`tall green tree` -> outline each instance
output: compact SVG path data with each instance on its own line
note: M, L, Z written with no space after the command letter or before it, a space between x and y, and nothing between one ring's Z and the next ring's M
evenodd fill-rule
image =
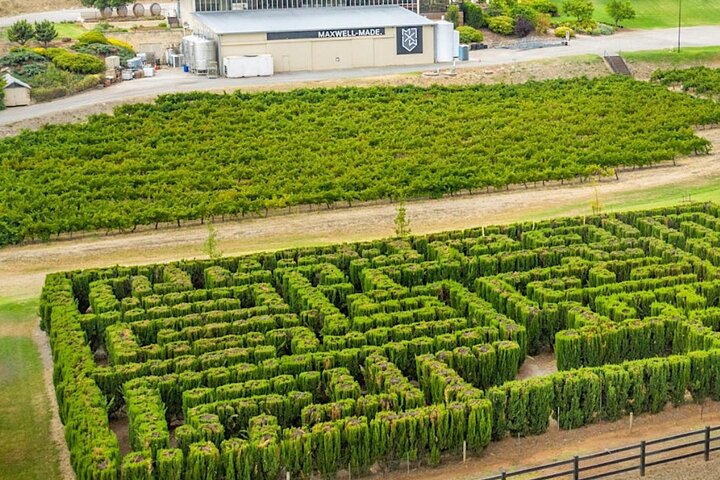
M594 6L591 0L564 0L562 5L565 14L576 18L578 22L583 22L592 20L594 12Z
M47 20L43 20L35 23L34 28L34 36L37 41L43 44L43 46L47 47L49 43L53 41L59 35L54 25L51 21Z
M15 42L21 45L24 45L34 37L35 33L33 26L26 20L18 20L7 29L7 37L11 42Z
M458 5L450 5L446 12L445 18L448 22L452 22L455 28L457 28L459 24L459 19L460 11Z
M615 26L617 26L624 20L635 18L636 12L631 3L630 0L610 0L605 7L608 14L615 22Z

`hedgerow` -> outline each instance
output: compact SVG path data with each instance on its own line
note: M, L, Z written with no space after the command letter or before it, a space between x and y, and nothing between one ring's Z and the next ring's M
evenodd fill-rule
M163 96L154 103L118 107L113 116L97 115L82 124L47 127L0 141L0 245L84 230L131 230L137 226L215 217L228 218L296 205L422 197L505 188L511 184L582 179L623 166L647 166L682 155L708 152L710 143L694 135L691 126L720 122L718 104L672 92L660 86L617 77L594 79L555 80L514 85L451 87L344 88L224 95L197 93ZM97 58L87 70L105 69ZM54 63L68 56L73 54L60 53L53 56Z
M532 222L361 243L297 249L239 257L57 273L47 277L40 304L42 327L49 333L54 359L53 377L73 467L79 479L274 479L284 471L292 476L333 475L343 469L360 476L376 465L389 469L407 463L435 465L464 449L478 455L493 440L546 433L552 417L563 430L650 412L691 401L720 400L720 254L720 208L713 204L689 204L655 210ZM558 373L521 379L520 370L527 354L555 351ZM122 455L108 416L127 416L131 453ZM170 425L178 425L173 434L178 448L171 448ZM106 351L109 362L95 362Z

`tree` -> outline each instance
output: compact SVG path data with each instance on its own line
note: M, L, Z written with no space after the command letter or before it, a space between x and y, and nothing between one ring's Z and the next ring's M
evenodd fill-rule
M635 18L636 14L635 10L629 0L610 0L606 6L606 10L609 16L614 19L616 27L624 20Z
M204 253L206 253L210 259L216 260L222 257L222 252L218 246L218 234L216 229L213 223L208 223L208 236L205 242L204 247Z
M519 15L516 19L515 26L515 34L520 37L525 37L529 35L535 28L532 21L527 17L523 15Z
M398 204L396 209L395 226L395 233L397 237L405 237L411 234L410 223L409 219L407 217L407 213L404 200L400 200Z
M594 8L592 0L563 0L563 10L566 15L574 17L580 22L583 22L592 20Z
M452 22L455 28L457 28L459 24L459 7L456 5L450 5L447 10L445 18L448 22Z
M59 35L54 25L50 20L44 20L40 22L36 22L34 27L35 35L35 39L46 47L51 42Z
M23 45L33 38L35 34L33 26L26 20L19 20L10 26L7 31L7 38L11 41Z

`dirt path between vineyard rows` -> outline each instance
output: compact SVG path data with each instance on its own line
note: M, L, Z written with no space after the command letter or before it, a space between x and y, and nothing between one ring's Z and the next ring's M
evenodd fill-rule
M720 177L720 127L698 132L714 144L714 154L681 159L674 165L621 172L619 181L607 180L597 184L579 184L567 186L516 188L506 192L460 196L409 202L407 208L413 232L418 234L569 214L589 214L596 195L604 204L640 198L650 189L687 187L714 184ZM198 225L108 236L103 235L31 245L17 246L0 249L0 296L30 296L39 294L45 276L48 272L124 264L128 265L167 261L204 256L203 245L208 236L207 226ZM217 224L220 249L227 255L282 248L383 238L392 235L394 230L395 205L386 204L326 210L250 219Z

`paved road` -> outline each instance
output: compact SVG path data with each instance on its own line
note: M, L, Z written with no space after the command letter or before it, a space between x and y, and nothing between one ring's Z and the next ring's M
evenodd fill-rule
M80 8L75 9L68 9L64 10L29 13L8 17L0 17L0 27L6 27L21 19L29 20L30 23L45 20L49 20L54 22L75 21L81 18L83 13L90 14L98 11L94 9ZM175 7L175 3L160 3L161 7L166 9ZM147 10L152 2L145 4Z
M226 90L259 85L276 85L315 81L360 78L434 69L438 65L394 67L328 71L320 72L300 72L280 74L270 77L239 79L211 79L184 74L178 70L161 70L156 77L125 82L107 89L96 90L46 103L10 109L0 112L0 125L6 125L21 121L80 109L103 103L114 103L135 98L146 98L165 93L187 92L197 90ZM568 46L559 46L529 50L495 49L472 52L471 61L460 64L463 68L484 65L493 65L585 54L597 54L654 49L672 48L677 43L677 30L670 29L621 32L612 36L594 37L583 37L572 40ZM682 47L720 45L720 26L707 27L693 27L682 30Z

